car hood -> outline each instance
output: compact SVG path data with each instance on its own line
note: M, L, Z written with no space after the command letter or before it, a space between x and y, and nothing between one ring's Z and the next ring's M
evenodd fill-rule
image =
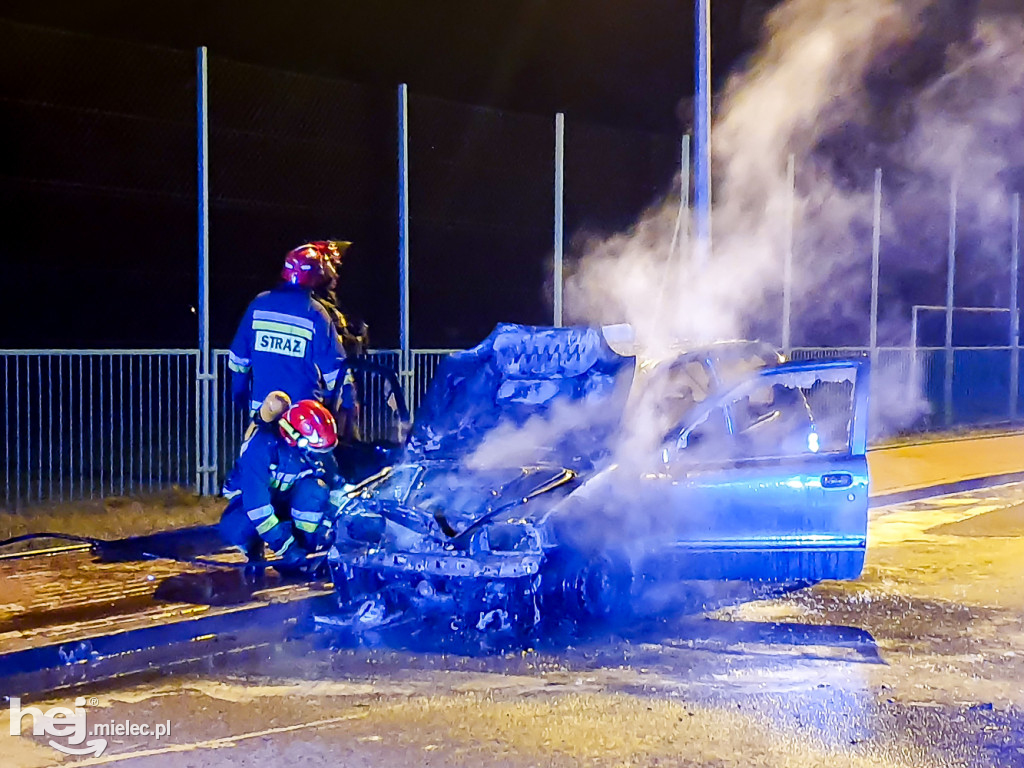
M506 512L556 489L574 485L578 474L571 469L549 466L536 466L490 470L470 470L454 462L402 463L386 472L377 483L359 496L347 512L368 512L380 515L389 521L421 534L435 533L449 539L459 537Z
M417 414L405 453L410 461L429 459L466 459L480 449L486 439L505 429L498 455L515 455L511 462L518 467L534 464L580 465L601 451L620 420L632 380L635 358L618 354L608 345L609 330L584 327L566 328L544 328L500 323L484 341L474 348L449 355L440 364ZM526 426L543 437L527 445L512 436ZM587 408L587 418L572 418L573 412Z

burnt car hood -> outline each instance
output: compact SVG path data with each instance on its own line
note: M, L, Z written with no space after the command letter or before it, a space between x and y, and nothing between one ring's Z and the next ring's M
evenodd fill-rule
M619 424L633 377L635 358L621 355L611 349L602 329L582 327L544 328L500 323L482 343L472 349L453 353L441 362L420 406L406 448L406 460L412 462L434 459L464 460L473 456L487 439L497 447L498 464L506 453L500 442L501 428L521 434L523 425L537 426L542 436L533 447L517 444L514 458L508 460L518 468L530 465L554 465L571 467L586 463L604 448L607 438ZM573 412L588 411L585 418L573 418Z
M420 534L431 534L444 539L458 538L512 509L559 488L571 488L577 484L577 473L567 467L537 466L481 470L469 470L452 461L428 461L420 463L407 463L396 466L347 511L369 512Z

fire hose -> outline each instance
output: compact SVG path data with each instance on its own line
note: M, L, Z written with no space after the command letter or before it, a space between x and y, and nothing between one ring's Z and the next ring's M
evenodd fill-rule
M82 545L89 548L98 556L102 558L125 546L124 540L112 541L90 537L52 532L40 532L21 535L0 541L0 550L22 542L43 539L60 540ZM165 552L159 553L142 550L136 553L139 560L162 559L200 567L230 569L243 569L256 565L264 567L275 567L283 561L272 560L255 563L224 562L203 557L188 557ZM289 567L314 568L320 564L327 554L326 550L307 554L304 561L294 564ZM38 550L1 555L0 559L16 559L41 554Z

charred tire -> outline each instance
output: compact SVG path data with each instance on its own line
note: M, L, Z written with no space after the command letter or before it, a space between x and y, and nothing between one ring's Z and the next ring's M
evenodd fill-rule
M623 557L605 553L588 556L578 553L559 551L550 556L542 581L542 612L546 620L569 619L578 625L587 626L601 625L626 620L631 612L630 594L632 583L632 573L627 560Z

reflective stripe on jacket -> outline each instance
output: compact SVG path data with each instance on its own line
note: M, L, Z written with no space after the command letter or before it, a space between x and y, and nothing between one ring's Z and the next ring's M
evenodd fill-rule
M295 402L302 399L326 400L336 385L344 357L344 351L326 312L309 290L288 284L283 284L259 295L249 305L237 330L229 352L229 364L237 400L247 392L251 411L257 409L270 392L282 389Z

